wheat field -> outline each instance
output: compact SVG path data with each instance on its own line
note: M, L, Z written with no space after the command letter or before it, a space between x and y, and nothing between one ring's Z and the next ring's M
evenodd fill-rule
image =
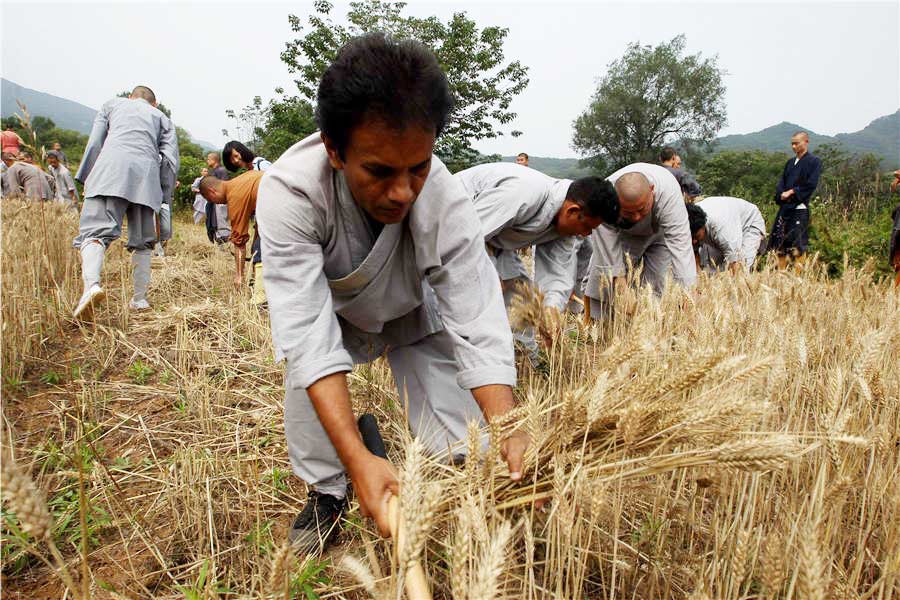
M2 206L3 598L401 598L408 568L420 561L436 599L690 598L879 599L900 598L900 294L866 268L848 268L841 279L828 279L814 260L802 272L763 270L749 275L705 277L693 294L671 289L660 299L633 288L618 296L612 321L588 328L577 318L550 324L532 297L515 306L515 317L563 330L548 352L549 369L537 373L522 365L515 412L485 429L470 426L470 459L457 467L423 453L421 444L410 437L386 362L356 368L350 378L356 411L376 413L401 480L402 549L379 537L351 503L337 547L320 558L296 557L283 542L288 524L305 502L305 485L290 473L282 427L282 368L273 362L267 315L249 307L249 292L231 289L232 257L206 241L204 229L179 216L167 258L154 260L149 313L128 314L131 263L121 241L111 246L103 272L108 298L93 324L76 324L69 315L81 291L77 252L71 248L78 215L55 205L5 201ZM495 440L515 427L532 435L523 484L509 482Z

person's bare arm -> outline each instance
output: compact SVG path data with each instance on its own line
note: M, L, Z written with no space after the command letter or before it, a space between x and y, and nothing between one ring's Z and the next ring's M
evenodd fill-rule
M505 414L515 406L511 387L505 385L493 384L477 387L471 389L471 393L481 409L486 421L490 422L494 418ZM522 476L523 461L524 453L529 443L527 434L517 431L505 438L501 443L501 454L506 461L510 472L510 478L515 481L521 480Z
M240 246L236 245L234 254L235 260L235 274L234 283L235 287L239 289L243 283L243 274L246 251L246 244Z
M399 494L399 485L396 471L389 462L370 453L363 443L353 414L345 372L339 372L321 378L310 386L307 391L319 418L352 482L363 516L371 516L375 521L382 537L390 537L388 502L392 495Z

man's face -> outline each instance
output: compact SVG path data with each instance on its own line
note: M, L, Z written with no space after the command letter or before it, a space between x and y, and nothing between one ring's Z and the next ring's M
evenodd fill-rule
M680 169L682 165L682 160L680 156L676 154L673 158L672 168Z
M706 226L702 226L692 238L692 243L695 248L699 247L706 239Z
M343 170L349 188L355 201L376 221L386 224L398 223L403 221L420 193L430 171L435 135L433 130L427 131L417 126L409 126L399 131L378 120L368 119L353 130L342 160L331 140L322 135L333 168Z
M202 168L200 172L202 178L203 177L208 176L209 172L208 168Z
M218 160L215 154L208 154L206 160L207 165L211 169L215 168L218 164Z
M51 154L47 156L47 162L49 166L55 169L59 166L59 162L58 158L54 155Z
M520 155L516 157L516 163L523 166L528 166L528 158Z
M558 213L555 228L558 234L564 237L575 236L584 237L589 236L594 229L600 226L604 222L598 217L592 217L587 215L582 207L575 203L567 199Z
M621 196L619 197L620 207L620 221L616 224L621 228L628 229L649 215L652 209L654 201L654 186L651 184L647 192L635 201L627 201Z
M801 135L796 135L791 138L791 147L794 152L798 157L803 155L807 150L809 144L808 137Z
M61 148L60 142L59 144L58 142L53 144L53 149L56 150L60 150Z

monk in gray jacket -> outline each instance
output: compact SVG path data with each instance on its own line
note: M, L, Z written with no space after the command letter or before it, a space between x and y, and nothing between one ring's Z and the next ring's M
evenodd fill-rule
M345 508L348 481L352 482L363 516L373 516L381 534L389 535L387 505L398 484L394 468L364 447L353 414L346 377L353 366L386 355L414 434L434 453L448 459L465 454L466 423L499 417L513 407L512 387L516 379L512 340L497 276L485 251L478 214L462 186L432 153L435 140L445 125L453 103L447 80L432 53L420 43L373 33L349 41L324 73L318 92L316 114L321 131L292 146L268 169L260 184L256 209L266 266L263 274L277 360L285 359L285 431L293 472L310 485L310 498L290 529L289 538L306 551L315 551L329 543ZM518 433L499 441L513 480L520 480L527 435Z
M544 306L563 312L576 285L575 245L578 237L586 237L603 222L616 222L618 218L618 204L615 190L612 184L599 177L585 177L577 180L557 179L515 163L478 164L455 175L472 198L481 221L484 240L503 284L505 302L508 307L516 291L516 283L532 285L531 277L521 260L517 251L534 245L535 284L544 296ZM532 352L536 351L533 331L516 332L516 338Z
M681 187L673 175L665 167L644 163L636 163L618 170L607 178L615 186L619 199L620 213L618 223L601 225L592 234L593 253L585 295L590 298L591 317L602 318L611 307L612 294L618 281L624 281L629 262L636 267L641 264L641 285L651 285L656 294L661 294L669 278L682 287L691 287L696 283L697 274L688 217Z
M21 194L29 199L42 200L51 200L54 195L51 188L49 176L37 166L20 160L18 160L10 165L5 174L9 195Z
M126 247L132 252L134 294L128 306L134 310L150 309L146 296L150 278L151 251L157 240L155 217L163 202L171 199L179 166L179 154L175 128L170 119L158 109L155 94L146 86L136 86L128 98L116 98L105 103L97 114L80 166L75 178L84 184L84 200L80 221L79 233L72 244L81 251L84 292L74 312L76 320L92 317L94 306L106 295L99 283L105 249L121 235L123 219L128 219L128 239Z

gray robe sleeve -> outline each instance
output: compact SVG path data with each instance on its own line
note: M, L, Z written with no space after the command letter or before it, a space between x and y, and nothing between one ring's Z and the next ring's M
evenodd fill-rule
M512 336L502 296L499 279L485 249L479 216L461 184L453 178L444 166L435 160L433 175L429 178L430 190L419 197L410 215L410 226L416 246L417 263L424 271L428 282L435 291L445 329L453 341L455 358L459 369L457 380L461 388L468 389L490 384L515 385L516 379Z
M353 364L351 356L343 345L342 331L333 305L332 296L324 270L324 257L321 241L325 226L321 216L301 190L280 179L265 176L260 183L256 212L265 262L263 280L269 307L276 358L287 358L287 379L294 389L306 389L320 379L333 373L351 371Z
M673 278L676 282L685 287L691 287L696 283L697 275L691 235L687 211L680 190L676 188L678 192L668 193L662 198L657 200L660 204L659 221L659 226L663 233L665 244L670 253L672 261L671 265Z
M87 145L84 152L78 171L75 176L75 179L84 184L99 156L109 130L109 114L110 105L106 102L97 113L94 121Z
M162 191L162 201L171 204L175 188L175 184L180 164L180 158L176 130L170 119L166 118L162 120L162 127L158 141L160 156L160 183Z
M567 305L571 291L575 286L575 277L577 257L575 251L576 237L564 237L542 244L538 244L535 248L535 283L544 295L544 306L563 311Z

